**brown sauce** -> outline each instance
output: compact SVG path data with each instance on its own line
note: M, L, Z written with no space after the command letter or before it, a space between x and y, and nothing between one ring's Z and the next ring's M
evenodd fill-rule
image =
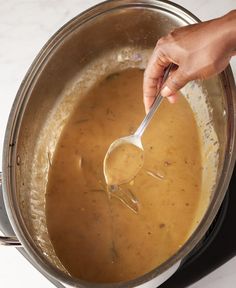
M142 99L142 85L143 71L136 69L131 69L108 77L91 89L87 96L80 102L64 129L57 146L50 169L46 197L46 211L48 231L56 253L63 264L72 276L93 282L115 282L133 279L150 271L166 260L177 251L186 240L193 223L201 192L201 155L197 128L193 113L185 98L181 96L177 103L171 105L165 100L142 137L144 149L144 165L135 179L128 184L124 184L123 188L133 194L138 199L139 207L139 213L134 213L116 197L108 197L103 171L103 160L109 146L116 139L133 133L140 123L144 116L144 109Z

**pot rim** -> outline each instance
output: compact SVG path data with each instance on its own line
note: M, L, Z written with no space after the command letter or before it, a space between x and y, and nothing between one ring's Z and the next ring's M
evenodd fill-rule
M233 170L236 157L235 129L236 123L236 90L233 75L230 67L227 67L225 71L221 73L220 77L225 86L227 93L229 133L231 137L227 144L225 155L225 159L221 175L215 189L219 192L214 194L206 212L198 226L182 247L173 255L158 267L147 273L133 280L118 283L102 284L93 283L73 278L65 273L56 268L45 258L39 253L28 232L20 213L19 208L16 204L16 188L14 184L16 179L14 169L16 162L16 147L19 130L27 101L26 96L34 85L41 70L53 52L71 32L87 22L99 16L119 9L130 8L150 8L167 12L184 21L188 24L200 22L200 20L187 10L179 5L169 1L159 0L109 0L98 4L81 13L68 22L53 35L40 51L27 72L18 91L9 117L4 141L3 154L3 193L4 201L10 222L18 238L27 252L44 271L48 275L61 282L68 285L78 287L103 287L107 288L132 287L138 286L157 277L186 256L203 237L216 215L224 198Z

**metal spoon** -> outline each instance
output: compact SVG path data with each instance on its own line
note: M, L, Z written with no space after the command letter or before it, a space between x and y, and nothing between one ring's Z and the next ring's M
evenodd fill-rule
M144 132L154 115L157 109L160 105L164 98L160 94L159 92L150 110L143 120L138 128L134 134L129 136L123 137L116 140L111 144L105 156L103 164L105 178L108 185L112 185L114 190L115 186L130 182L138 173L142 167L140 164L140 158L137 162L137 168L132 162L132 169L128 172L127 165L127 157L124 157L124 155L118 155L121 157L116 157L117 160L122 159L119 161L123 161L124 158L126 162L122 163L122 162L118 165L120 169L119 170L119 180L116 179L116 183L112 183L109 181L109 177L108 173L112 172L113 167L109 167L108 164L110 159L117 149L122 145L133 145L139 148L142 155L140 155L143 160L143 147L141 139ZM168 77L168 76L173 64L169 65L164 74L163 80L163 84ZM119 153L122 153L122 149L120 149Z

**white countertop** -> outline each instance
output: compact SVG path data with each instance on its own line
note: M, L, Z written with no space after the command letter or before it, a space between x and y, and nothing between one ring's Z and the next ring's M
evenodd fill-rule
M57 31L62 25L82 11L95 4L101 2L97 0L10 0L0 0L0 164L2 159L2 151L5 129L10 109L19 86L28 68L40 49L53 33ZM6 287L10 288L21 287L49 288L54 286L35 269L13 248L0 247L0 287ZM189 10L202 20L213 18L224 14L230 10L236 9L236 0L176 0L176 2ZM236 288L236 256L228 262L198 282L191 286L193 288L201 287L208 288ZM236 80L236 58L231 63Z

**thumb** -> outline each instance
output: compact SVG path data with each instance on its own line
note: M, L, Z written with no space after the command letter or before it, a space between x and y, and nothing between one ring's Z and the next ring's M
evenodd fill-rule
M172 72L168 78L163 85L163 87L161 91L161 95L164 97L168 97L173 95L179 90L187 84L191 79L182 71L181 71L179 67L176 71Z

